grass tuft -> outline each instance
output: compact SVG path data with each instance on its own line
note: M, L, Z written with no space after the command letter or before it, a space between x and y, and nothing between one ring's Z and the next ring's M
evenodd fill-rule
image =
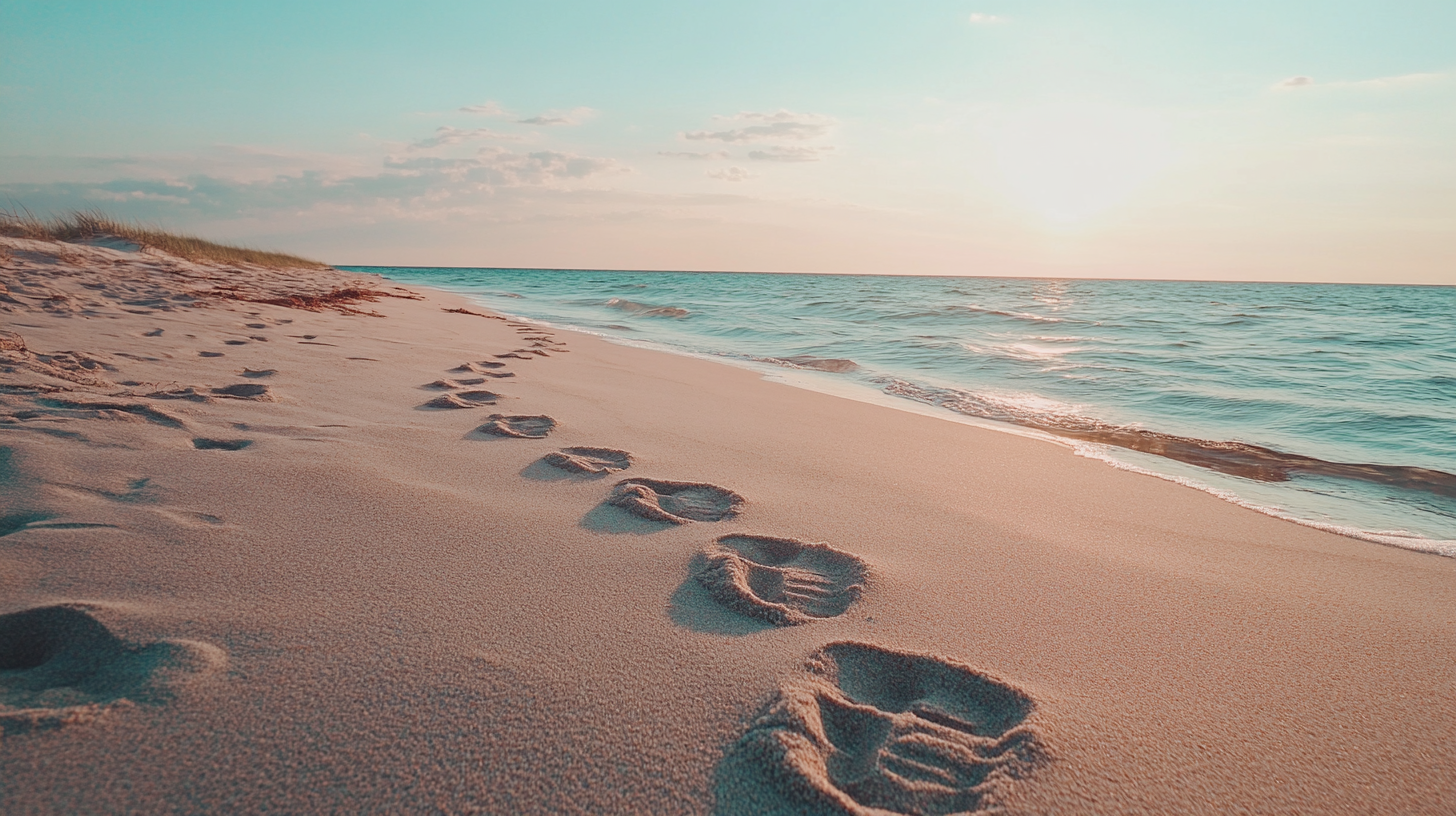
M252 265L281 269L287 268L326 269L329 265L292 255L222 244L191 236L177 234L155 227L117 220L98 211L74 211L44 220L23 207L16 210L0 210L0 236L48 241L77 242L106 237L114 237L189 260Z

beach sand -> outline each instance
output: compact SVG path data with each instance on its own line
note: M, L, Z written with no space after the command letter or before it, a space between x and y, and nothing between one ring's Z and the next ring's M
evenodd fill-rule
M620 813L1453 813L1456 793L1456 561L1335 536L1252 512L1183 486L1112 468L1051 444L767 382L751 371L501 319L455 296L352 273L224 269L145 253L4 239L0 383L0 812L21 813L217 812ZM318 296L351 288L392 294L373 300Z

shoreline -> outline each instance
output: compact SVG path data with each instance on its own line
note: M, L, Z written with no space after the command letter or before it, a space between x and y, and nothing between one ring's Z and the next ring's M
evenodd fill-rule
M790 742L884 768L925 744L973 813L1440 813L1456 779L1456 691L1443 681L1456 648L1456 565L1448 559L1357 541L1244 510L1211 496L1012 435L771 382L748 370L471 313L468 299L422 286L337 311L313 311L208 295L207 287L241 286L261 299L336 290L360 275L226 270L101 249L26 246L7 266L7 328L24 336L4 375L4 536L0 538L0 635L19 612L62 606L102 625L123 647L47 628L62 653L122 662L105 683L31 690L44 666L0 671L0 800L8 812L209 810L523 812L795 812L792 797L868 796L835 769L769 749ZM740 611L764 585L716 582L705 564L784 558L821 577L804 585L828 600L781 600L813 619L791 625ZM619 480L699 492L669 510L737 513L717 521L652 522L613 502ZM631 467L613 473L568 472L545 461L562 449L627 452ZM517 438L481 431L493 414L554 419L546 439ZM860 738L815 744L811 723L845 714ZM132 686L126 654L158 655L144 684ZM481 407L433 408L447 394ZM893 783L885 801L914 810Z
M570 323L562 323L508 311L472 292L444 287L438 289L514 319L536 323L557 330L589 335L616 344L680 356L752 371L769 381L780 382L804 390L951 421L960 424L1042 441L1073 450L1077 455L1103 462L1112 467L1157 478L1214 496L1235 506L1291 523L1369 543L1444 557L1456 557L1456 539L1434 538L1416 533L1361 528L1354 524L1306 517L1273 503L1242 495L1233 489L1208 483L1202 467L1116 445L1060 435L1046 429L966 415L945 407L902 396L820 372L793 369L726 353L697 352L665 343L620 336ZM1146 466L1137 463L1138 458L1148 459ZM1181 465L1192 473L1176 472Z

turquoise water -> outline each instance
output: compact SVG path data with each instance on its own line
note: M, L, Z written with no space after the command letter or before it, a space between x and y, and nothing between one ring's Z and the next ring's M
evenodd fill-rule
M794 375L792 383L841 393L887 395L984 422L1056 437L1090 456L1188 483L1259 509L1376 541L1456 555L1456 312L1456 287L1429 287L918 277L355 267L402 281L460 292L495 310L677 351L715 356Z

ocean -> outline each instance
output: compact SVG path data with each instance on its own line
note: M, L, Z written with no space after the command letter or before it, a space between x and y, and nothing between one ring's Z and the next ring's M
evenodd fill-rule
M1265 513L1382 544L1456 556L1456 287L563 270L345 267L463 294L493 310L630 343L751 367L796 386L947 416L1066 445L1082 455L1187 484Z

